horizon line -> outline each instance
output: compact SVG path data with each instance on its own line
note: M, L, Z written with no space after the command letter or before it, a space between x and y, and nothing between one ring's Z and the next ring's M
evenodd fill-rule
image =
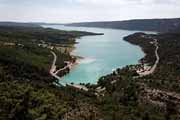
M125 21L129 21L140 20L158 20L165 19L163 20L170 19L180 19L180 17L165 17L163 18L141 18L143 19L139 18L131 19L117 20L112 20L102 21L104 20L100 21L102 20L94 21L86 21L72 22L51 22L37 21L18 21L10 20L4 21L6 20L1 21L0 19L0 23L6 22L7 23L30 23L34 24L32 23L38 24L36 23L49 24L65 24L80 23L86 23L101 22L118 22L123 21L121 22Z

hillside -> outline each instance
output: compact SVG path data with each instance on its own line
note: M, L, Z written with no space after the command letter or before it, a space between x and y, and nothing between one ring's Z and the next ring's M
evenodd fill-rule
M93 27L108 28L119 29L132 30L149 31L167 32L171 32L175 31L180 30L180 18L175 18L177 19L142 19L122 21L110 21L94 22L86 22L78 23L66 24L72 26L76 26Z
M8 22L4 21L6 22L0 22L0 25L1 27L4 26L8 27L6 26L17 27L25 27L28 28L26 27L35 28L42 27L40 25L31 23L26 23L12 22Z
M139 45L147 55L139 61L143 64L125 66L124 68L120 68L107 75L101 77L96 85L86 84L87 91L67 85L66 87L56 84L57 80L52 77L49 71L53 59L52 50L57 56L56 66L59 68L66 66L66 61L71 61L75 59L68 53L70 52L67 48L71 47L76 43L75 38L84 35L97 35L94 33L76 31L70 31L70 32L46 28L15 27L5 26L7 27L0 27L0 107L0 119L5 120L63 120L143 120L180 120L180 84L179 80L180 66L179 62L180 54L180 33L170 33L153 35L151 34L137 33L124 37L124 39L132 44ZM159 46L158 53L160 60L154 73L144 76L142 76L137 72L139 68L142 68L144 64L151 67L156 61L154 39L157 39L158 45ZM69 69L61 73L63 75L69 72Z
M102 111L105 120L127 120L131 119L138 120L180 120L180 77L179 73L180 67L179 61L180 55L179 56L180 48L180 33L170 33L153 35L153 34L136 33L131 35L124 37L124 39L132 44L139 45L147 55L141 60L141 64L133 65L129 65L122 68L116 70L112 73L104 76L99 79L97 86L89 87L93 92L93 90L97 92L99 96L99 102L98 106ZM141 76L143 72L148 72L149 70L144 66L154 66L156 59L155 52L156 48L154 44L155 44L155 40L157 41L156 45L159 47L158 51L158 55L160 59L154 72ZM139 69L143 69L141 68L145 69L141 72L139 72Z
M11 119L16 120L30 120L41 119L39 120L51 119L55 120L64 118L66 114L73 109L77 111L81 109L82 113L88 117L94 116L94 111L97 111L95 106L91 105L89 101L93 101L93 95L88 94L83 91L70 87L62 87L61 85L57 86L57 81L49 72L53 59L52 51L57 55L57 62L55 63L58 69L62 68L67 65L66 61L70 62L76 59L69 54L74 44L76 43L75 38L80 37L86 35L98 35L94 33L75 31L65 31L47 28L38 27L34 27L28 26L29 27L21 26L10 26L5 24L0 27L0 107L0 119L7 120ZM69 68L68 68L59 73L62 76L69 72Z

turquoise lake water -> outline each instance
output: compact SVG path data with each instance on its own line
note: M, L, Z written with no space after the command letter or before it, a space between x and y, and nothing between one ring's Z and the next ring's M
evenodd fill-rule
M80 83L93 83L91 84L97 83L98 78L99 78L104 75L111 73L114 69L123 67L130 64L134 64L138 63L138 60L144 56L144 54L140 47L138 46L133 45L123 40L123 37L134 33L139 31L129 31L125 30L107 29L98 28L78 27L73 27L58 25L50 25L44 27L49 27L64 30L75 30L92 32L99 33L104 33L104 35L94 36L88 36L82 37L79 39L77 39L78 44L75 45L76 49L71 53L74 55L81 56L85 58L79 61L81 62L73 68L69 74L63 77L61 81L64 81L70 83L72 82L77 84Z

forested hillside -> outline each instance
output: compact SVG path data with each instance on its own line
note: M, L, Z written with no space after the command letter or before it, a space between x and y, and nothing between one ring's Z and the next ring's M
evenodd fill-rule
M149 31L167 32L172 32L180 30L180 19L178 18L176 19L142 19L122 21L107 21L93 22L89 22L75 23L69 24L67 25L73 26L77 26L92 27L109 28L119 29L132 30Z
M68 117L78 119L83 115L88 118L96 116L96 107L90 104L90 102L96 100L88 93L84 93L83 91L70 87L62 87L58 82L49 72L53 59L52 51L58 56L56 65L58 68L62 68L67 65L65 61L70 61L76 59L70 55L68 49L72 49L71 47L76 43L75 40L76 37L80 37L86 35L98 35L94 33L75 31L70 32L46 28L39 27L35 28L36 27L14 26L6 26L4 25L0 27L0 119L5 120L13 119L14 120L33 120L38 119L43 120L48 119L55 119L53 120L62 119ZM83 112L81 115L76 114L72 117L66 114L70 113L72 109L79 113L79 109ZM67 73L62 71L63 75Z
M123 38L128 42L140 46L146 54L146 56L140 60L140 64L136 65L129 65L118 69L107 75L100 77L96 85L87 84L83 85L89 90L85 91L68 85L66 86L61 86L58 82L49 72L53 57L52 52L54 52L58 57L56 65L60 68L66 66L65 61L70 61L75 59L70 55L68 50L60 50L63 48L71 47L76 43L75 38L84 35L96 35L95 33L81 32L77 32L73 31L69 32L46 28L38 28L14 27L4 26L0 28L0 119L5 120L86 120L180 120L180 73L180 33L152 34L136 33ZM159 47L158 52L160 59L154 72L142 77L138 70L143 68L146 65L151 67L157 62L157 56L155 55L156 45Z

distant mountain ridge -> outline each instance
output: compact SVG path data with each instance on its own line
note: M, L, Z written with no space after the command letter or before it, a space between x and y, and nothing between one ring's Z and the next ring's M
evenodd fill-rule
M113 21L95 22L86 22L76 23L66 24L69 26L73 26L88 27L92 27L109 28L117 29L134 30L152 31L165 32L173 32L180 31L180 18L173 18L171 19L138 19L134 20L118 21Z
M31 23L27 23L13 22L0 22L0 27L6 26L7 28L7 26L14 27L42 27L40 25Z

